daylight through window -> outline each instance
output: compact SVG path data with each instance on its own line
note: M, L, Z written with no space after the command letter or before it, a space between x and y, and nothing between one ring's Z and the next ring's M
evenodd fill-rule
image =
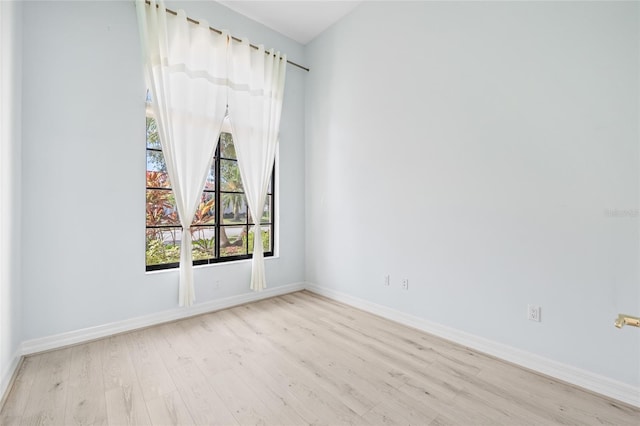
M254 233L253 232L254 220L249 214L231 133L221 133L204 189L190 231L193 243L193 264L197 265L252 258ZM147 114L146 126L146 271L179 267L180 254L181 228L173 194L154 118ZM272 176L265 205L260 220L265 256L272 256L274 244L274 172Z

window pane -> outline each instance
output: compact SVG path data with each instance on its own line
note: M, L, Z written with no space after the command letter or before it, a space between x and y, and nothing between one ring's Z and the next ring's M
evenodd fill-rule
M263 252L268 252L272 251L271 246L271 226L261 226L262 234ZM249 253L253 253L254 245L254 232L252 227L249 233Z
M171 190L151 189L146 189L146 222L147 226L160 225L180 225L175 204L174 196Z
M273 205L270 201L274 198L270 195L267 195L267 198L264 204L264 208L262 211L262 216L260 219L260 223L271 223L271 206Z
M169 177L167 173L154 171L147 171L146 176L146 186L149 188L171 188Z
M213 224L215 223L215 193L211 192L203 192L200 203L196 211L192 224L196 225Z
M272 202L273 196L269 195L266 200L261 221L261 223L271 223L272 221Z
M265 202L261 219L261 223L271 223L272 196L268 195ZM249 223L254 223L253 218L249 212Z
M246 247L246 239L247 231L246 226L220 226L220 257L238 256L247 254Z
M223 193L221 196L222 207L224 208L223 213L223 224L245 224L247 219L247 210L248 210L244 194Z
M233 142L232 135L229 133L221 133L220 138L220 157L230 159L237 159L235 149Z
M215 190L215 170L216 164L215 166L215 161L213 161L205 182L205 189L210 190Z
M215 227L198 227L191 230L192 236L192 250L193 260L211 259L215 257Z
M146 152L147 168L146 166L147 171L162 172L166 173L167 171L165 160L162 151L147 150Z
M146 117L146 144L147 148L161 149L161 146L157 130L157 124L154 118L150 117Z
M243 192L243 187L237 161L229 160L220 160L221 186L221 191L238 192Z
M179 262L180 256L180 250L181 228L171 228L153 229L147 228L146 233L146 265L154 265Z

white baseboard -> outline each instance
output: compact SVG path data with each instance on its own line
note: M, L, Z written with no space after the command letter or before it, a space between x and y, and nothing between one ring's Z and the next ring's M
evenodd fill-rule
M640 388L593 373L493 341L435 323L337 291L308 283L306 289L318 294L391 320L429 333L535 371L634 406L640 407Z
M3 407L5 402L8 395L9 390L14 380L21 363L22 357L20 353L16 352L13 356L10 364L5 371L1 372L0 379L0 411Z
M184 308L177 308L144 316L92 327L29 340L22 342L20 350L20 355L27 355L54 349L85 342L113 335L180 319L224 309L239 305L305 289L305 283L294 283L287 285L269 288L259 292L251 292L235 296L210 301Z

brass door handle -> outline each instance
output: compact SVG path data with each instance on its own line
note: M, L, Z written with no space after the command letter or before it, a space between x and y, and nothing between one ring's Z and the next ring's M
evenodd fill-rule
M637 327L640 327L640 318L628 315L623 314L619 314L617 319L616 319L614 324L617 328L621 328L625 325L629 325Z

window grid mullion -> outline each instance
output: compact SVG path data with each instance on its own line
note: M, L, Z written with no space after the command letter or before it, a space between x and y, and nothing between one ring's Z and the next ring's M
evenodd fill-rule
M216 259L220 259L220 228L222 215L221 210L222 209L220 189L221 175L220 161L221 153L221 139L219 136L217 146L215 151L216 155L214 160L215 162L215 185L214 183L216 200L215 203L216 214L215 225L215 233L214 256Z
M203 193L214 193L215 210L214 224L202 224L192 225L190 229L184 231L189 232L191 228L214 228L215 236L213 258L203 259L194 261L194 265L210 264L250 258L253 254L249 252L249 238L250 226L248 205L244 223L239 224L231 223L227 225L223 224L224 216L224 209L222 205L222 194L233 194L246 197L245 191L222 191L222 161L234 162L237 168L238 158L222 158L222 138L219 138L214 155L214 169L215 175L214 189L203 189ZM243 226L246 233L244 244L245 254L232 255L221 257L221 230L225 228ZM271 192L267 194L271 197L270 210L270 220L263 225L270 227L269 247L267 252L273 254L275 226L274 220L275 208L275 165L271 175ZM176 268L180 264L175 262L151 264L145 266L147 271ZM147 225L145 229L180 229L179 224L158 224L156 225ZM262 225L262 212L260 211L257 218L253 218L258 227L258 232L261 232ZM145 185L147 190L172 191L172 187L150 187ZM146 146L146 152L160 152L164 156L161 148L153 148ZM256 236L254 234L254 247Z

